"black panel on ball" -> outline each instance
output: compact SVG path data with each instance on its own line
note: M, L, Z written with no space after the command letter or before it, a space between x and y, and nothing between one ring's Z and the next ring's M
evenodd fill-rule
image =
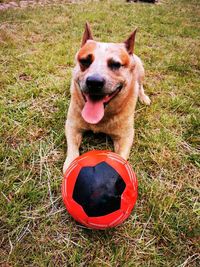
M106 215L119 209L121 201L121 196L126 186L124 181L114 168L109 165L105 162L102 162L97 165L93 167L83 167L80 172L77 178L75 185L73 194L73 198L78 204L82 206L86 214L91 217L96 217Z

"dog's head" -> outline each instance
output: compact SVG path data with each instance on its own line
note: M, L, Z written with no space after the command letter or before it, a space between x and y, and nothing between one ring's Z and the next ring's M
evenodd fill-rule
M96 124L103 118L105 106L110 103L114 97L118 97L119 95L124 93L127 89L131 80L132 75L131 74L135 66L134 60L132 55L133 53L136 29L124 43L103 43L94 41L89 25L86 23L84 35L83 35L81 48L76 55L76 66L74 72L74 79L82 94L85 104L82 113L84 120L89 123Z

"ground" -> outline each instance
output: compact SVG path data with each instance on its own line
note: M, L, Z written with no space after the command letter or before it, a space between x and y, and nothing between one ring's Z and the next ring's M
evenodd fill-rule
M200 39L200 4L198 0L163 0L157 5L138 3L127 3L122 0L88 1L73 3L62 3L40 7L0 11L0 115L1 119L0 134L0 266L159 266L172 267L199 266L199 214L199 171L200 163L199 159L200 89ZM90 22L97 40L113 42L123 41L135 27L138 27L135 52L142 58L146 71L145 88L153 103L148 107L138 103L137 107L135 125L136 132L134 145L129 160L137 174L139 185L139 195L136 207L127 221L117 228L104 231L89 230L76 223L65 210L61 197L62 165L66 155L66 143L64 135L64 123L70 99L69 92L71 73L74 63L74 55L79 47L84 26L86 20ZM90 134L84 137L81 152L93 149L113 149L109 138L103 135L94 136Z

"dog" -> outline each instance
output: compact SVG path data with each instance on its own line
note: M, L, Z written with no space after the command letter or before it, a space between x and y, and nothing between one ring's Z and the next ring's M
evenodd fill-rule
M65 133L67 141L67 156L63 168L64 173L70 164L79 154L79 148L82 140L82 136L85 131L92 130L94 133L101 132L111 136L114 146L114 151L126 159L128 158L132 145L134 137L134 113L138 97L141 102L150 106L150 98L145 94L143 86L144 72L143 65L139 57L134 54L134 47L136 30L132 32L128 39L121 43L108 43L98 42L94 40L91 30L90 25L86 23L80 50L77 53L75 58L76 64L73 73L70 90L71 98L65 125Z

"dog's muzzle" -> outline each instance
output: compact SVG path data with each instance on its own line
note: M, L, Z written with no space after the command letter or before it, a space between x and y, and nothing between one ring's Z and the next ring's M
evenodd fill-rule
M123 84L119 83L115 88L110 94L94 93L96 94L85 93L80 87L80 90L84 99L85 103L81 114L82 114L83 119L88 123L92 124L96 124L100 122L102 119L104 115L104 111L105 107L110 101L116 97L123 87Z

